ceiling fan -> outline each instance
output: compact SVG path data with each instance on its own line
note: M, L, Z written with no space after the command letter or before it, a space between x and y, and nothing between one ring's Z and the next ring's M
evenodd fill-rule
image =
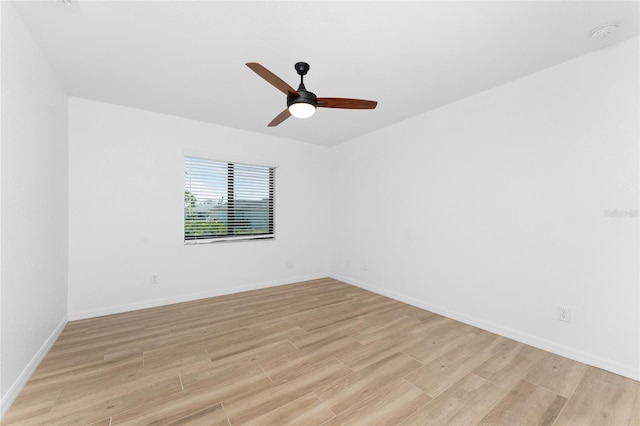
M307 91L302 80L310 68L309 64L302 62L295 63L295 68L300 78L300 84L297 90L295 90L285 82L273 73L258 63L250 62L245 64L256 73L287 96L287 108L275 117L267 126L272 127L277 126L292 115L297 118L307 118L311 116L315 113L317 107L326 108L357 109L374 109L377 105L377 101L346 98L339 98L317 97L314 93Z

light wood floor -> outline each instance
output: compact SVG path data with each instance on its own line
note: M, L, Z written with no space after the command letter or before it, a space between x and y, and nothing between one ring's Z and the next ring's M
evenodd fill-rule
M319 280L69 323L6 415L3 424L87 425L156 424L234 425L239 424L276 425L402 424L465 425L586 425L591 424L640 425L640 383L514 341L331 279Z

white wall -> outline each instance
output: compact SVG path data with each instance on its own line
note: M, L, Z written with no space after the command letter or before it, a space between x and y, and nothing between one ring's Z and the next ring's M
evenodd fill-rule
M66 323L67 303L67 97L50 67L10 3L2 2L2 36L1 175L1 305L1 375L2 414L6 410Z
M69 98L69 317L74 319L215 295L327 276L328 272L329 215L326 205L329 194L328 165L328 148L233 129L176 117L75 98ZM216 159L276 166L275 240L188 245L183 242L184 153ZM151 285L150 274L160 274L160 285Z
M640 323L638 251L638 217L606 217L605 209L638 210L639 83L638 37L565 63L338 146L333 153L334 235L332 250L334 275L347 281L520 340L639 380ZM564 324L556 319L558 304L572 308L573 322Z

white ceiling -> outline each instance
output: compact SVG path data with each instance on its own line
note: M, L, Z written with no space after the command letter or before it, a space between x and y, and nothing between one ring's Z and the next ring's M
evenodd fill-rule
M23 2L15 6L53 66L68 94L322 145L331 146L494 87L638 34L638 1L512 1L339 2L269 1L252 2L186 1L77 1L71 7L50 0L41 2ZM312 66L304 82L309 90L323 97L353 97L380 101L376 110L321 109L310 119L302 120L291 118L276 128L268 128L266 124L286 107L286 97L244 66L251 60L262 64L296 88L299 80L292 65L303 60ZM587 36L594 27L609 23L619 24L621 28L607 40L593 40Z

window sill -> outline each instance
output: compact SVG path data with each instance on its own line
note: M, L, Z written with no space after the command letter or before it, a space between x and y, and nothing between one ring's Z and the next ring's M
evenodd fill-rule
M275 240L275 235L272 234L268 235L260 236L256 235L246 236L226 237L205 239L194 239L184 240L184 245L195 245L216 243L223 242L241 242L261 240Z

